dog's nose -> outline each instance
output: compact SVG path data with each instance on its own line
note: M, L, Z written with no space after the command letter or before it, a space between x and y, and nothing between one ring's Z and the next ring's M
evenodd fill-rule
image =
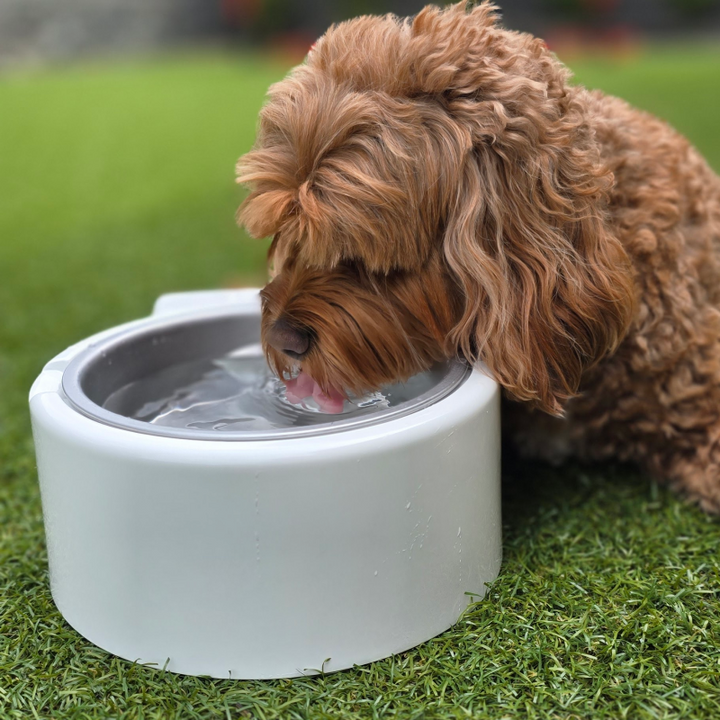
M266 341L271 347L292 357L298 359L305 355L309 349L311 342L311 338L310 333L291 324L285 319L281 318L274 323L266 332Z

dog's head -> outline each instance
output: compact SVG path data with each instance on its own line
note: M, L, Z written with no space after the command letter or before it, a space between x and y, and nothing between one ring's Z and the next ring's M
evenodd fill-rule
M257 146L238 162L239 181L252 189L237 216L253 237L274 236L270 252L273 279L263 291L263 339L270 362L282 376L299 363L322 387L360 392L411 376L439 359L458 354L473 362L482 359L510 394L559 415L564 401L576 393L582 371L615 348L628 328L633 300L628 260L617 239L606 229L606 196L611 176L602 165L579 91L567 86L567 72L538 39L498 28L492 5L484 4L469 10L462 3L443 10L430 6L411 19L367 16L332 27L317 43L305 62L272 88L261 114Z

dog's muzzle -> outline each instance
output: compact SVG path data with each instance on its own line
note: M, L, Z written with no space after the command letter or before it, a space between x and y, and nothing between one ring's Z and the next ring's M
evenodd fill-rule
M308 331L294 326L283 318L280 318L267 330L265 339L270 346L294 359L301 359L309 351L311 344L311 336Z

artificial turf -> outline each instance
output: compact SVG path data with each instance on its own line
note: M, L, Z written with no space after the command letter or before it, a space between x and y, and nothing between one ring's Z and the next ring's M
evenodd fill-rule
M504 469L504 564L500 575L483 600L472 605L454 628L418 648L386 660L332 675L267 682L249 682L183 677L113 658L71 630L52 603L26 397L29 386L44 362L68 345L102 328L149 313L153 299L162 292L261 282L264 244L247 240L232 223L240 193L233 183L233 160L252 144L256 115L266 87L285 72L283 65L257 56L197 55L9 74L0 77L0 719L13 718L483 718L720 718L720 525L652 483L632 468L610 465L556 469L509 460ZM621 60L587 59L573 63L582 82L614 92L671 121L720 169L720 49L709 47L663 47Z

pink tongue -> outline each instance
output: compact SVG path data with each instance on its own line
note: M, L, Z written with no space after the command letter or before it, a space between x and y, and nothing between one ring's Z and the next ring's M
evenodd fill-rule
M339 391L332 389L328 395L324 394L318 384L307 374L301 371L297 378L285 381L286 387L286 397L291 403L298 404L303 400L312 396L322 411L332 414L336 414L342 412L344 404L344 398Z

